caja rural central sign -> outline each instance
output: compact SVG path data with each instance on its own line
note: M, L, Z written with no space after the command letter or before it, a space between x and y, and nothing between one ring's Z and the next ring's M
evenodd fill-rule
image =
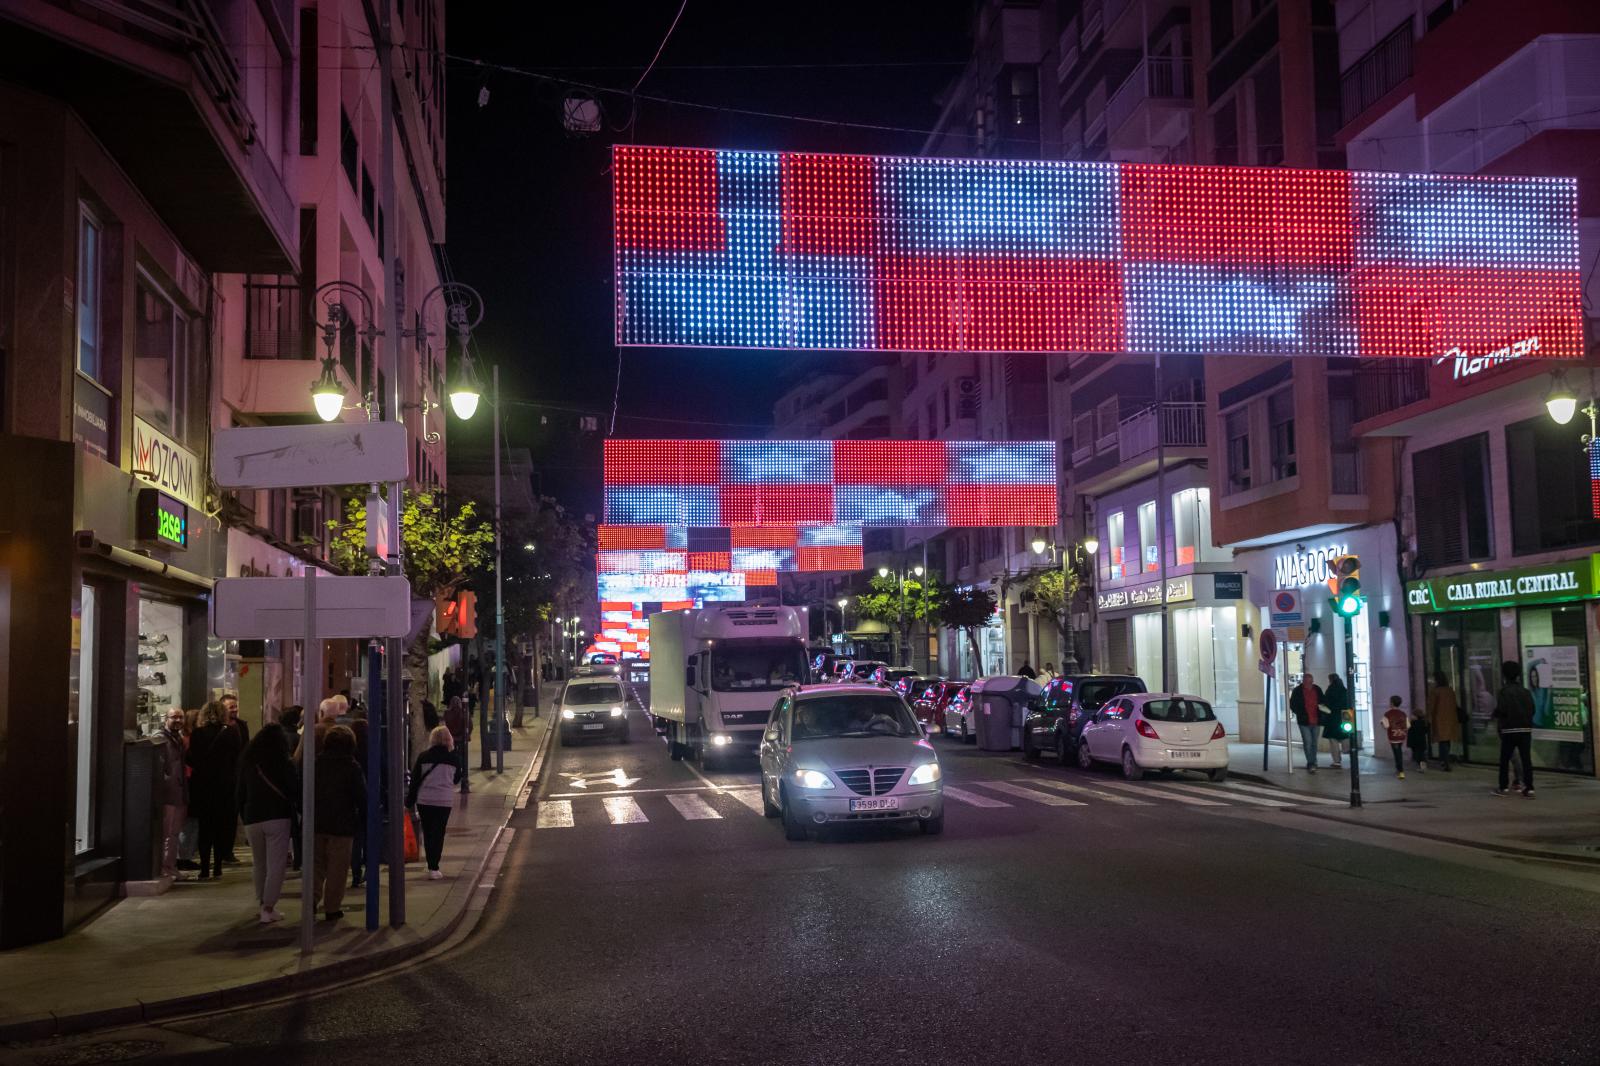
M1411 613L1433 613L1445 611L1491 608L1594 598L1600 590L1600 554L1581 559L1495 572L1477 572L1409 582L1406 587L1407 607Z

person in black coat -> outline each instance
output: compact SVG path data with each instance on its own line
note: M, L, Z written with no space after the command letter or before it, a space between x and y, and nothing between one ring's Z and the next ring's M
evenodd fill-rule
M316 757L315 778L315 846L311 907L321 906L328 920L341 919L345 879L349 874L354 839L363 823L366 797L365 776L356 755L356 738L352 728L337 724L327 732L322 753Z
M223 860L231 848L236 806L236 770L241 754L238 730L226 723L227 712L222 700L207 703L201 714L201 724L192 734L185 760L190 770L190 809L198 821L198 878L221 877Z
M254 884L260 908L260 922L265 925L281 920L283 916L276 909L287 865L292 822L297 813L298 779L291 759L288 735L278 723L269 723L260 730L247 746L241 758L237 777L236 800L252 852Z
M1330 673L1328 683L1323 694L1323 705L1328 712L1322 722L1322 736L1329 741L1332 767L1338 768L1342 765L1341 756L1349 742L1342 729L1343 713L1351 707L1348 690L1337 673Z

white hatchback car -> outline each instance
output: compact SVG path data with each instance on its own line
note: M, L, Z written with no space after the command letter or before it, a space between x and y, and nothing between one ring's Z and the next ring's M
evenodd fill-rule
M1226 778L1229 756L1226 732L1209 703L1197 697L1182 694L1144 693L1123 696L1107 701L1084 726L1077 749L1078 765L1089 770L1095 762L1117 763L1128 780L1140 780L1147 770L1187 769L1205 772L1214 782Z

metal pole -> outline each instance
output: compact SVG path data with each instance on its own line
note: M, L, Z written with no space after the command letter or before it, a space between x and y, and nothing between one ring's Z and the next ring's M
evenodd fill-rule
M1345 653L1345 672L1348 679L1346 699L1350 702L1349 712L1353 722L1358 725L1354 703L1355 685L1355 671L1353 637L1352 629L1355 619L1345 618L1343 622ZM1358 768L1359 762L1358 738L1359 728L1349 733L1349 747L1351 784L1349 806L1357 809L1362 806ZM1334 743L1343 743L1342 738Z
M495 498L495 566L496 590L494 698L495 760L497 773L504 773L505 701L503 571L502 559L503 539L501 505L501 456L500 452L501 422L498 364L492 367L492 379L494 427L493 437L494 455L493 469Z
M1266 772L1269 768L1268 762L1270 746L1271 697L1276 682L1272 674L1264 674L1263 758L1263 771ZM1292 755L1289 758L1292 763Z
M403 335L400 292L397 275L399 242L395 168L395 126L393 84L392 0L379 0L377 53L379 68L380 122L381 126L380 201L385 207L385 247L387 261L382 264L387 344L383 345L388 415L401 422L402 365L400 346ZM405 924L404 804L407 745L403 679L405 644L400 638L387 640L387 682L385 691L388 767L388 807L389 897L390 925L396 928ZM402 574L401 513L404 503L404 482L390 484L387 528L391 573Z
M305 567L305 624L303 654L302 698L307 713L302 715L301 764L301 892L302 908L300 937L302 954L311 954L314 948L315 910L315 725L320 700L322 665L321 645L315 635L316 585L313 568Z
M1156 540L1159 560L1161 645L1161 691L1171 693L1169 661L1169 618L1167 586L1166 514L1167 504L1165 490L1165 443L1164 409L1161 353L1157 351L1154 356L1154 373L1156 400L1155 415L1157 439L1157 491L1156 507L1157 525Z
M374 693L368 692L368 706L366 804L366 824L364 862L365 870L366 928L369 932L377 930L379 923L379 876L382 832L381 789L382 748L381 725L384 715ZM372 680L371 687L381 692L386 687L380 677L384 665L380 641L374 640L369 643L368 662L368 675Z

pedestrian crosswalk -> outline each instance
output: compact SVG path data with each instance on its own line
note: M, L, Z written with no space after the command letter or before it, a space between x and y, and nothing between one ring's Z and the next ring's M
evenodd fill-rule
M1344 806L1342 801L1233 781L1212 784L1177 780L1129 782L1102 775L1074 775L1068 779L1042 773L1029 776L968 781L943 787L947 809L970 809L976 816L1008 810L1051 809L1069 812L1104 806L1158 808L1165 805L1192 810L1259 812L1299 807ZM667 821L722 823L764 813L758 784L636 790L540 800L536 824L539 829L628 826Z

